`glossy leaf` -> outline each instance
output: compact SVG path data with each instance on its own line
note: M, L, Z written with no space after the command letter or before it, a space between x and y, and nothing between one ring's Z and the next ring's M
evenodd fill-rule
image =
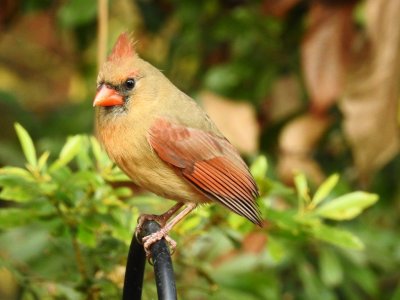
M314 237L318 239L329 243L343 248L347 248L357 250L363 250L364 246L363 242L356 236L351 233L351 232L321 224L318 226L313 226L310 230Z
M266 158L264 155L260 155L252 164L250 168L251 173L257 181L260 181L264 179L266 175L268 168L268 163Z
M22 179L29 180L33 180L32 174L28 171L25 169L17 167L8 167L8 166L0 169L0 179L2 175L3 176L12 176L17 178L19 177Z
M326 248L322 248L319 257L319 263L321 278L325 285L330 287L334 287L340 285L343 280L343 269L339 258L336 253L331 250Z
M67 164L77 155L80 150L81 147L82 137L78 135L75 135L77 136L70 137L67 142L64 146L61 151L58 159L51 166L51 171L53 171Z
M332 200L319 207L316 211L317 215L326 218L337 220L345 220L352 219L357 216L365 209L373 204L378 201L378 195L359 191L347 194Z
M37 165L37 160L36 151L32 140L30 136L26 130L18 123L14 124L15 129L23 150L25 157L27 161L30 165L35 166Z
M310 204L311 207L315 207L327 197L332 190L336 185L339 179L339 175L337 174L333 174L322 183L315 193Z
M26 185L15 185L11 186L6 186L2 189L0 193L0 197L1 199L13 201L18 202L26 202L35 199L37 196L36 191L33 190L33 187L30 187Z
M45 167L48 159L50 155L50 152L49 151L45 151L40 157L38 161L38 166L39 170L43 170Z
M309 203L310 201L309 189L306 177L304 174L297 174L294 179L297 192L300 199L300 201L302 201L305 203Z

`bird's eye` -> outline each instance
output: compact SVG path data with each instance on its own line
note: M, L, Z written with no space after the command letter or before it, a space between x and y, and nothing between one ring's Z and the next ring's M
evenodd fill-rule
M130 90L134 88L135 86L135 80L131 78L130 78L126 80L124 84L124 87L128 90Z
M97 91L100 90L101 87L103 86L104 82L99 82L96 87Z

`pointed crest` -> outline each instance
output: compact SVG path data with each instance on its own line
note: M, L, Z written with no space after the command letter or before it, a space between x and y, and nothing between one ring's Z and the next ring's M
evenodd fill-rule
M108 56L107 61L112 61L126 57L132 57L135 53L135 51L133 41L130 36L127 32L123 32L125 33L120 34L114 46L110 55Z

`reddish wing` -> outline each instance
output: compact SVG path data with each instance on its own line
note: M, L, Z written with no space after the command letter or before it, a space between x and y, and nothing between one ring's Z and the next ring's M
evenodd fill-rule
M247 167L237 152L229 142L225 139L204 131L173 124L163 119L157 119L150 129L149 142L152 147L162 160L179 169L183 177L209 198L218 202L240 215L244 216L254 223L261 226L261 219L259 211L254 200L258 195L258 191L255 183Z

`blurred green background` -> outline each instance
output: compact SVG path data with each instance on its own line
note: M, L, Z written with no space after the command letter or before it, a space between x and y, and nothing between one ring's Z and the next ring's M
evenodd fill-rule
M121 32L133 32L138 54L160 69L174 84L201 103L221 130L246 158L261 190L260 207L266 220L264 229L260 229L216 206L198 209L173 231L172 236L178 243L178 250L173 256L179 299L400 299L400 238L399 163L400 29L400 0L335 1L331 0L220 0L192 1L162 0L67 1L3 0L0 4L0 246L0 299L120 299L124 268L130 240L139 213L161 213L173 204L132 186L101 150L93 135L93 102L99 65ZM156 299L156 291L152 271L147 267L143 299Z

